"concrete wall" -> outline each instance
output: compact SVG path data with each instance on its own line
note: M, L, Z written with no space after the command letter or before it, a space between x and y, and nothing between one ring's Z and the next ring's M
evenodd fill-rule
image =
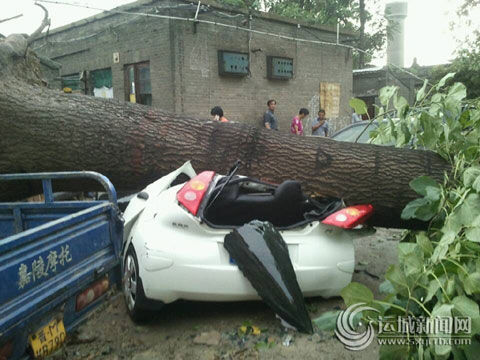
M333 130L338 130L349 123L351 113L348 102L352 95L352 58L350 50L332 45L318 45L287 40L206 24L197 24L196 28L189 22L117 14L81 24L64 31L54 33L49 37L50 45L45 45L45 40L40 40L34 45L40 53L62 64L61 75L111 67L115 99L124 100L124 66L131 63L150 61L153 106L169 111L210 118L210 108L220 104L230 120L258 125L266 108L267 99L273 98L277 100L277 112L281 130L288 131L291 119L302 106L316 113L319 107L320 82L336 83L340 85L340 115L338 119L331 119L330 124ZM294 24L279 21L274 18L254 16L249 25L247 16L222 16L210 11L200 14L199 19L216 21L273 33L314 40L336 41L335 33L318 29L299 27ZM250 74L245 77L228 77L218 75L218 49L250 53ZM266 79L266 55L294 58L294 78L286 81ZM194 9L169 9L167 14L184 17L193 17ZM159 1L155 4L168 5L185 4L180 1ZM118 52L120 60L118 64L113 63L113 52Z

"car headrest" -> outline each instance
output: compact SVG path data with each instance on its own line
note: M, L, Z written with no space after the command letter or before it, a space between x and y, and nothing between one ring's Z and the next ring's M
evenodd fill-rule
M284 201L286 200L295 202L304 200L304 196L302 192L300 182L293 180L286 180L276 188L274 194L275 198Z

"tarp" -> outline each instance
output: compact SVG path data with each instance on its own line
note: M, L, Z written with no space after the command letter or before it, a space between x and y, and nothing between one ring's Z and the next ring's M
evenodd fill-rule
M271 223L255 220L233 231L225 236L224 246L241 271L245 275L257 292L279 317L298 330L307 333L313 333L312 324L305 305L304 298L299 286L294 269L289 256L287 245L280 234Z
M110 98L110 99L113 98L113 88L108 88L104 86L105 87L98 88L94 88L93 92L95 97Z
M112 72L110 68L106 69L95 70L90 72L90 76L91 86L94 88L100 88L104 87L108 88L112 88Z

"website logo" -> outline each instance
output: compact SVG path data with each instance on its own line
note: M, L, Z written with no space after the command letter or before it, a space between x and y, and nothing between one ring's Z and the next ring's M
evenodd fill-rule
M371 321L367 323L363 332L359 332L357 328L362 326L361 322L355 327L355 320L358 314L363 311L373 311L378 313L378 310L368 306L364 306L366 303L358 303L350 306L345 310L341 312L337 318L335 333L337 337L347 350L358 351L365 349L371 344L375 336L373 326Z

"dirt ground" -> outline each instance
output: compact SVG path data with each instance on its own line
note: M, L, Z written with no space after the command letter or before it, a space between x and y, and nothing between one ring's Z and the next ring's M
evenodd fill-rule
M233 359L377 359L379 349L375 341L364 351L349 351L335 338L333 333L319 332L312 335L302 334L284 329L271 310L262 302L213 303L195 302L178 302L165 306L161 311L152 314L152 319L142 326L133 323L127 315L123 299L120 293L116 293L77 331L63 347L50 358L57 359L103 359L107 360L128 359L140 360L163 359L183 360L194 359L216 360ZM397 244L401 234L399 230L378 229L376 234L355 241L356 261L356 269L353 280L363 283L378 295L378 286L383 280L382 276L389 265L396 262L397 252ZM326 299L315 298L307 300L307 307L313 320L325 311L340 309L343 305L341 298ZM238 329L243 325L254 325L262 331L259 335L244 334Z

